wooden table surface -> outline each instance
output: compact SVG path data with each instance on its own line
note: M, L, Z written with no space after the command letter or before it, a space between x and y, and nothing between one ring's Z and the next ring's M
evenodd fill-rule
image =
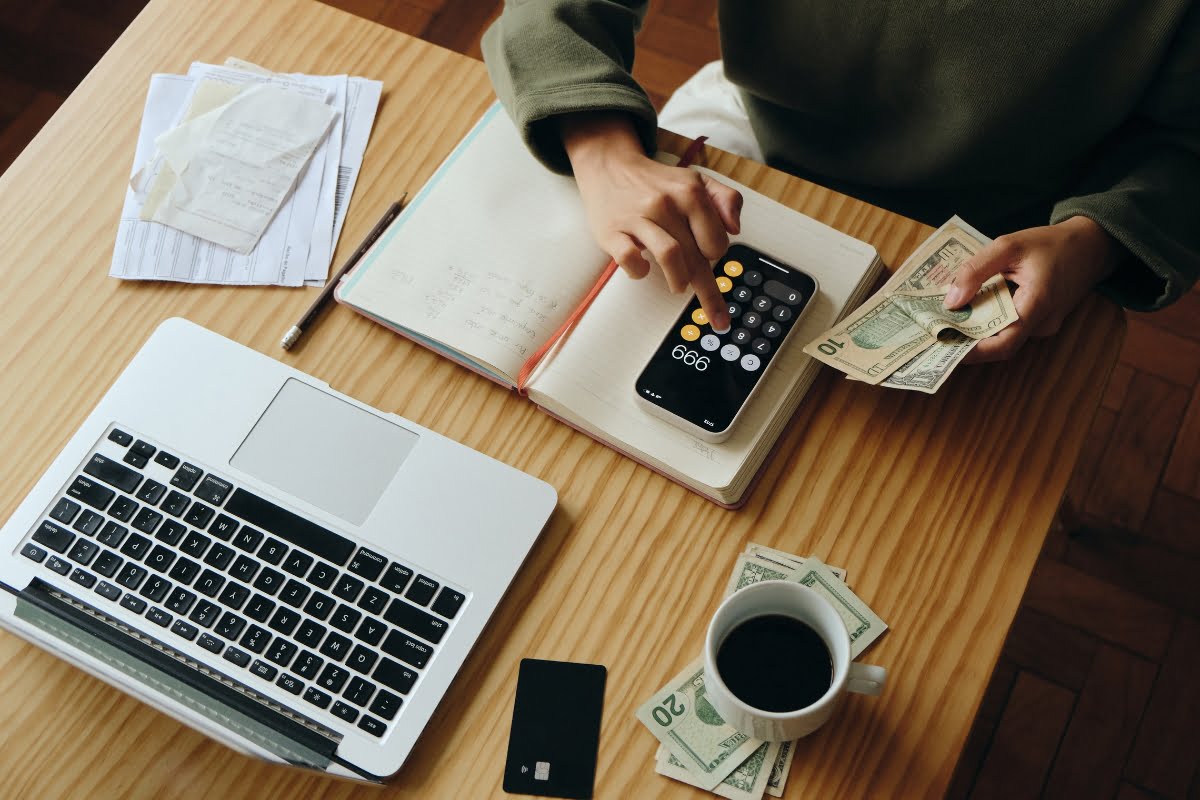
M705 796L653 772L654 737L634 718L634 709L696 654L736 555L752 540L847 567L851 585L892 627L862 658L889 668L889 684L882 698L849 697L839 717L799 745L787 797L929 796L943 793L1121 344L1122 318L1116 307L1093 297L1052 342L1031 343L1012 363L964 369L935 397L868 387L826 371L811 390L745 508L725 511L540 413L529 403L342 308L335 308L294 353L281 352L277 339L311 301L315 290L213 287L116 281L107 272L149 76L236 55L282 71L358 74L384 80L385 93L336 260L344 259L394 197L417 189L493 98L483 64L314 3L154 0L0 180L0 236L5 290L0 302L0 517L6 519L146 337L166 316L183 316L294 366L371 405L395 412L528 472L558 488L560 506L401 773L383 791L242 757L7 633L0 633L0 794L17 797L499 797L517 667L522 656L593 662L609 668L596 786L597 798ZM710 150L707 165L873 245L889 265L898 265L930 229L783 174Z

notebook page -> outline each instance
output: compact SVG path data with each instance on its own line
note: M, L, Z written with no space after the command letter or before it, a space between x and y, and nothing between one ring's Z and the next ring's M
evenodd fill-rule
M605 267L609 259L593 241L574 180L551 173L531 156L499 103L494 105L447 159L339 289L339 299L391 325L437 342L514 381L522 363L559 327Z
M648 414L634 399L634 381L689 300L689 295L670 295L658 269L639 282L618 271L530 388L530 396L547 409L628 450L652 466L692 484L721 490L734 484L747 464L755 469L767 450L759 444L796 384L820 366L801 351L804 344L831 326L871 271L877 257L874 248L800 214L725 177L702 170L743 193L742 234L732 237L815 276L820 288L737 424L731 437L718 445L707 442Z

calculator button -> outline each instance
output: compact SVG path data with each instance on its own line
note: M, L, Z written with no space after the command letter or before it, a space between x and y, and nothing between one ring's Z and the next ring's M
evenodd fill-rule
M759 312L767 312L774 306L770 299L764 296L760 296L755 298L752 304L754 309Z
M732 296L737 302L744 303L750 302L753 298L753 292L748 288L744 286L740 286L734 292Z
M745 345L751 341L752 335L749 331L743 328L737 328L731 335L731 339L734 344L741 345Z
M716 278L716 283L719 289L722 293L728 292L732 287L732 282L727 276L720 276Z
M723 268L723 272L728 276L732 278L737 277L743 273L743 267L741 263L737 261L728 261Z
M750 348L753 352L761 357L767 355L771 350L771 345L769 341L763 338L756 338L751 344Z
M704 325L710 321L702 308L697 308L692 312L691 317L692 321L699 325Z
M763 334L769 338L776 338L782 334L783 330L782 326L779 323L772 320L765 323L761 329Z
M802 300L802 296L800 292L778 281L770 280L764 285L763 290L766 294L773 298L789 305L799 305Z
M694 341L699 338L700 334L699 328L694 325L689 324L684 326L681 330L680 335L687 341Z
M728 344L721 348L720 354L726 361L736 361L740 354L739 348L733 344Z
M755 270L751 270L744 273L743 278L743 282L750 287L756 287L762 284L763 280L763 274Z
M763 323L763 316L756 312L747 312L742 318L740 323L747 328L756 328Z
M774 308L771 313L772 317L779 322L788 322L794 315L790 308L781 305Z
M734 319L741 315L742 309L738 303L731 302L727 304L727 311L731 319Z
M747 354L742 357L740 362L742 367L747 371L753 371L757 370L761 363L757 355L751 354Z
M720 346L720 340L716 335L710 334L701 337L700 344L703 349L710 352L717 350Z

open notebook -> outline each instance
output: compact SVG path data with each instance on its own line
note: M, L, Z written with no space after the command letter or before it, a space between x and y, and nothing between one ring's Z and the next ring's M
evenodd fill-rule
M550 173L531 156L498 103L485 114L338 289L336 298L367 316L507 386L515 387L522 365L559 328L595 284L611 259L593 242L574 180ZM639 282L617 271L573 329L547 355L526 383L527 396L550 414L724 506L740 505L774 444L820 367L801 347L862 301L882 267L875 249L724 177L705 171L743 193L742 234L733 237L815 276L821 288L726 442L708 443L647 414L634 400L635 379L690 299L669 293L658 269Z

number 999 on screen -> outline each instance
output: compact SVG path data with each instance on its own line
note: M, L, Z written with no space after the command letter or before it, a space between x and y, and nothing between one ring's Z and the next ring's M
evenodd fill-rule
M705 371L709 365L709 357L703 356L699 353L689 349L682 345L678 345L672 349L672 355L674 359L683 361L684 365L693 366L699 371Z

